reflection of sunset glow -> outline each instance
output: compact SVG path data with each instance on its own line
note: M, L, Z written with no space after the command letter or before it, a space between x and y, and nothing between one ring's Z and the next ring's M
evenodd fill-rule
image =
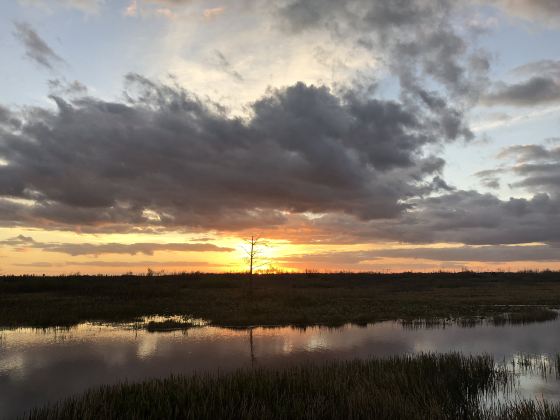
M42 404L44 398L56 400L81 392L88 388L125 381L138 382L148 377L155 378L167 377L171 372L178 375L196 372L207 373L223 372L251 367L251 349L255 357L254 367L280 367L335 360L365 359L431 351L445 352L462 350L465 354L480 353L492 355L497 362L518 360L518 354L529 355L555 369L555 363L549 364L546 355L553 355L557 351L559 338L557 333L560 319L537 327L533 325L505 327L486 324L471 329L449 324L446 328L418 329L405 329L398 321L377 323L363 327L348 325L338 328L319 327L299 328L256 328L252 330L253 344L251 348L248 330L207 327L191 328L186 333L178 332L153 333L133 329L133 324L117 325L100 325L85 323L72 328L36 330L29 328L1 331L0 375L7 381L0 381L0 406L17 410ZM556 398L560 395L560 383L554 379L554 372L548 379L541 376L540 371L522 373L520 392L532 399L536 393ZM18 388L15 394L8 393L15 382Z
M144 335L140 338L137 351L136 353L139 358L146 358L152 356L156 353L158 345L158 336L153 334L151 335Z

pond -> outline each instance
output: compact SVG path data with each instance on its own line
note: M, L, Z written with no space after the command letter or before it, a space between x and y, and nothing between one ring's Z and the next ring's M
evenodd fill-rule
M397 322L383 322L365 326L347 325L339 328L317 327L300 328L284 327L260 327L249 329L218 328L204 325L182 331L152 332L138 328L135 324L107 325L85 323L68 329L30 329L0 330L0 418L10 418L21 414L35 406L81 392L93 386L124 381L134 382L153 377L165 377L172 373L223 372L234 369L266 366L277 367L295 364L342 359L366 358L426 352L461 352L465 354L492 354L497 362L508 362L529 356L551 366L560 350L560 319L541 323L499 326L484 324L468 328L457 325L412 328ZM520 376L518 392L523 396L560 400L560 384L554 372L544 376L542 371L525 372Z

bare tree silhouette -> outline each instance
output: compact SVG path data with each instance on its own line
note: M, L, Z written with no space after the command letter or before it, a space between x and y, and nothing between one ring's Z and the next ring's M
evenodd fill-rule
M247 261L249 268L248 272L251 276L253 274L255 269L261 267L267 263L262 257L262 248L268 246L267 243L257 236L251 236L251 238L245 241L246 245L245 251L247 255Z

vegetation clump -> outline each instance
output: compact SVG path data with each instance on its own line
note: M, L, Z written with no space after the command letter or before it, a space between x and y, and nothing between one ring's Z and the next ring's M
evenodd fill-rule
M504 325L511 324L515 325L549 321L557 319L559 315L558 311L540 307L533 308L525 308L520 311L511 313L499 314L491 318L494 325Z
M34 410L28 415L28 419L123 419L127 418L160 419L340 419L493 419L558 418L560 411L559 406L529 401L501 402L495 396L512 384L513 377L505 368L496 366L490 356L468 356L452 353L441 355L428 354L361 361L343 361L287 368L282 370L264 369L244 370L218 375L172 376L165 379L156 379L136 384L121 384L93 389L80 396Z
M432 355L401 357L384 360L337 362L319 366L311 365L280 370L243 370L219 376L174 376L160 380L152 380L138 384L123 384L98 388L77 397L31 412L29 419L113 419L122 418L229 419L252 418L283 419L298 418L319 419L360 418L453 418L477 412L480 393L494 390L498 382L507 380L505 375L495 370L492 359L488 357L464 357L454 354L440 356Z
M183 331L188 329L193 328L193 323L186 321L179 321L171 319L161 321L150 321L145 324L144 328L149 332L162 332L179 331Z

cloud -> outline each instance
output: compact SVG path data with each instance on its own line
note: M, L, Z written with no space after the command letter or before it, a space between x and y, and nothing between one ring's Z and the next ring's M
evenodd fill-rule
M87 14L95 14L99 12L100 8L105 1L106 0L19 0L19 2L26 5L30 5L49 9L53 7L60 6L68 8L77 10Z
M489 62L486 54L469 44L452 24L453 19L462 15L466 4L448 0L405 0L397 2L378 0L339 1L335 0L296 0L279 7L278 14L280 24L289 33L308 31L329 30L335 39L352 39L371 53L382 56L392 74L398 76L402 89L411 94L416 94L426 89L420 88L426 77L430 79L455 97L457 102L460 98L471 100L477 97L479 91L486 82Z
M136 16L138 11L138 4L137 0L132 0L127 6L125 10L124 11L124 15L127 16Z
M491 90L484 95L481 99L482 104L489 106L501 105L518 106L530 106L543 105L560 102L560 61L552 60L540 60L517 67L511 71L511 74L517 77L525 77L525 80L515 83L510 84L502 83L496 83Z
M518 181L512 183L512 185L525 188L530 191L540 191L544 192L548 191L560 196L560 146L553 143L551 146L539 145L520 145L507 148L501 152L500 157L506 159L513 159L516 164L509 170L518 177Z
M123 244L118 243L94 244L81 243L79 244L67 244L49 245L42 248L44 251L63 253L73 256L84 255L117 254L125 254L134 255L139 254L152 255L158 251L195 252L232 252L233 248L220 247L212 244L192 243L167 243L163 244L155 243L145 243Z
M445 161L425 152L424 147L462 138L467 135L458 116L442 122L441 116L402 103L371 98L365 100L350 90L339 96L324 87L299 84L269 92L250 106L251 116L244 119L228 117L219 104L209 103L176 86L156 83L132 73L127 78L128 87L125 102L109 102L91 97L74 98L70 101L53 95L57 110L37 108L26 114L25 121L17 131L5 127L0 133L0 157L8 163L0 168L0 218L4 225L23 224L38 226L106 231L139 227L223 229L233 230L256 226L275 226L284 223L288 213L347 213L363 220L396 217L407 208L406 200L444 188L438 177ZM445 102L427 95L426 100L434 100L434 108L445 110Z
M480 171L474 174L476 176L480 179L481 183L488 188L495 189L501 188L500 187L499 175L503 173L503 169L493 169L487 170Z
M560 24L560 3L555 0L489 0L488 3L493 4L501 8L506 13L528 20L532 20L546 23L550 25L556 26Z
M482 104L489 106L501 105L518 106L526 107L560 102L560 83L556 80L546 77L535 76L526 81L513 84L500 84L492 91L486 94L481 100Z
M220 15L224 13L225 9L224 7L218 7L214 8L209 8L204 10L203 13L204 18L208 19L209 20L213 19Z
M52 79L48 81L48 85L49 91L51 95L60 96L83 96L87 95L88 91L88 87L76 80L69 82L63 79Z
M522 188L533 194L539 193L547 195L551 194L556 200L560 195L560 147L554 139L549 139L542 144L514 145L502 150L497 157L505 163L497 169L484 170L474 174L481 179L482 183L490 187L494 184L498 188L501 177L507 177L510 188Z
M505 159L513 158L518 163L541 160L560 160L560 148L556 147L552 148L547 148L545 145L533 144L531 145L518 145L507 147L499 153L498 157Z
M97 13L104 2L104 0L58 0L66 6L72 8L77 9L83 12L88 13Z
M560 80L560 60L538 60L540 61L531 62L521 66L516 67L512 72L514 74L520 76L546 76L552 78L556 80Z
M50 70L54 69L59 64L64 62L35 31L28 23L22 22L14 22L14 35L25 47L26 56L38 64Z
M388 258L405 259L415 259L450 262L482 262L491 263L525 261L540 261L551 262L560 261L560 248L547 245L525 245L521 246L492 245L488 246L469 246L429 248L431 247L411 248L381 249L360 251L330 252L318 254L292 255L282 259L283 264L300 266L304 264L328 264L332 266L366 264L370 262Z
M451 261L464 262L468 261L487 262L541 261L560 261L560 247L555 247L548 245L527 245L523 246L501 245L492 245L488 246L467 246L444 248L417 248L401 249L383 250L376 253L377 257L394 258L412 258L425 259L437 261Z
M18 236L1 241L0 244L4 246L20 247L23 246L32 246L36 243L32 237L30 237L23 235L18 235Z
M12 265L19 267L36 268L67 267L81 267L83 266L88 267L111 268L117 268L121 267L125 268L137 268L144 269L148 268L174 267L178 268L193 267L212 267L211 263L199 261L106 261L94 260L92 261L70 261L63 264L57 264L49 262L16 263Z
M245 81L242 75L234 69L232 65L222 52L216 50L215 55L217 63L216 63L219 68L226 73L239 82Z
M42 250L46 252L64 253L73 256L111 254L123 254L134 255L138 254L151 255L158 251L193 252L232 252L233 248L221 247L208 243L135 243L131 244L113 243L98 244L84 243L45 243L37 242L30 237L20 235L0 242L0 246L6 246L21 250L27 248L33 248Z
M56 266L55 264L48 262L41 262L37 261L39 262L21 263L16 263L12 265L19 267L36 268L48 268Z
M296 83L267 91L257 100L246 105L242 118L229 115L224 105L198 96L175 85L152 81L136 74L127 75L124 98L109 101L88 95L80 86L61 81L51 82L51 98L57 107L0 108L0 223L5 226L31 226L95 232L161 231L167 229L241 231L245 229L294 230L303 240L345 243L391 240L415 243L452 242L499 245L532 242L554 243L560 241L559 225L558 162L551 147L508 151L516 163L503 169L519 177L511 186L530 189L532 198L501 199L495 195L454 189L441 176L446 161L433 153L449 142L474 138L466 122L467 113L488 85L489 58L469 38L481 25L461 26L462 14L469 6L448 0L365 1L295 0L265 5L264 26L282 30L282 38L318 39L348 46L358 55L374 57L400 84L394 100L381 99L367 78L329 88L321 84ZM481 100L488 105L528 106L558 101L558 61L546 60L519 67L512 73L527 80L494 86ZM253 78L227 49L218 49L211 65L221 68L223 79L244 81L238 95L254 87ZM487 187L498 188L503 180L495 168L477 174ZM545 3L497 2L528 14ZM159 6L175 12L174 6L186 2L151 1L152 10ZM89 245L74 252L98 252ZM126 254L132 250L105 244ZM497 120L510 118L501 114Z
M154 10L155 15L158 16L164 17L164 18L172 20L176 18L177 17L176 15L171 9L167 8L158 8Z
M488 245L542 243L553 244L560 243L560 198L544 193L535 194L532 198L513 198L502 200L492 194L473 191L456 190L442 195L416 199L409 201L410 209L394 219L360 221L347 215L335 214L328 214L305 223L306 229L300 228L300 242L344 244L353 243L361 244L391 241L420 244L437 243L458 243L470 245Z
M473 191L459 191L439 197L433 197L417 203L416 212L407 215L400 226L387 227L386 234L395 235L399 232L413 242L449 242L479 245L488 244L509 244L539 242L557 242L560 238L560 217L560 201L545 194L538 194L530 199L517 199L501 200L490 194L483 194Z
M211 263L200 261L140 261L136 262L116 261L100 261L96 260L94 261L82 261L69 263L68 265L75 266L102 267L135 267L144 268L148 267L152 268L169 267L175 267L179 268L190 267L213 267Z

